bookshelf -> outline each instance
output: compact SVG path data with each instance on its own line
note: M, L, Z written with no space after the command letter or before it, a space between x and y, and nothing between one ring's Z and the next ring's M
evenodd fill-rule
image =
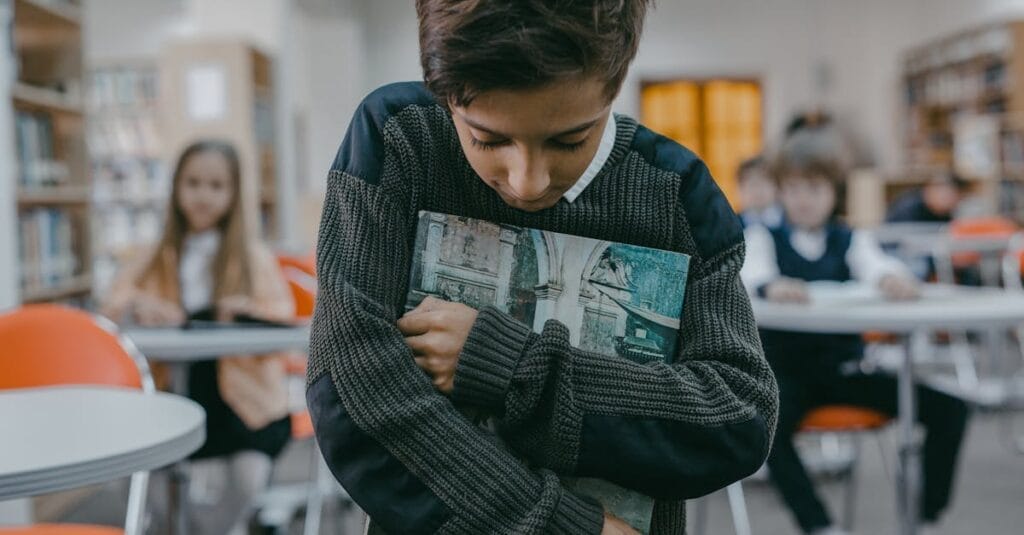
M155 60L124 61L90 65L88 76L87 123L89 156L92 163L92 200L94 226L101 230L94 235L93 265L95 294L102 295L110 286L120 266L134 254L158 240L171 187L160 133L158 89L158 67Z
M903 98L905 109L904 135L907 166L899 175L898 180L885 180L884 187L887 201L907 187L922 183L935 170L953 169L974 182L973 191L991 210L1024 222L1024 117L1024 21L1007 21L971 29L925 44L906 53L903 65Z
M201 138L220 138L234 143L241 160L242 184L242 202L247 203L247 213L257 216L246 223L255 231L262 229L262 236L270 242L275 239L277 208L275 133L275 90L272 80L273 61L270 56L244 41L224 40L190 40L168 45L161 56L159 73L161 88L160 113L167 159L170 163L188 143Z
M16 75L10 86L16 166L18 256L20 260L20 293L22 302L61 301L84 305L92 289L90 212L91 192L85 143L85 125L82 95L82 56L81 9L77 2L69 0L14 0L13 44Z

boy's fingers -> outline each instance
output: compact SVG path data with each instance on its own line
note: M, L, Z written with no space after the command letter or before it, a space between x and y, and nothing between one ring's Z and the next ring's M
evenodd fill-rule
M429 353L429 348L428 350L429 343L426 339L425 335L417 335L405 338L406 343L413 351L417 355L424 355Z
M433 315L429 312L421 312L414 314L408 314L397 321L397 326L402 333L407 336L419 335L430 331L433 321Z

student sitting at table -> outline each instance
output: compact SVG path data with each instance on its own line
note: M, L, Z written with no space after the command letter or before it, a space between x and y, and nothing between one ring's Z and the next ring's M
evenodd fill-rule
M154 251L120 273L100 312L116 321L134 322L144 326L181 326L189 316L211 313L222 322L243 315L275 321L288 321L294 304L273 254L247 234L240 191L241 184L239 158L232 145L218 141L199 141L187 147L177 161L163 234ZM221 458L226 458L230 475L215 514L196 514L190 533L222 534L238 528L249 499L268 484L272 460L282 449L290 437L285 371L280 356L226 356L218 360L193 363L188 376L188 395L206 409L206 442L191 458L217 460L192 464L194 478L214 472Z
M771 228L777 227L782 221L782 210L776 199L777 188L775 182L770 175L764 156L759 155L741 163L737 172L737 180L742 211L739 215L744 226L761 225Z
M887 222L907 222L948 223L953 220L955 211L963 198L968 186L967 181L954 173L944 173L933 176L922 188L909 191L897 197L889 207L886 216Z
M837 219L835 210L842 198L844 177L840 168L810 133L795 136L785 143L771 170L778 183L786 222L776 230L754 225L746 230L747 256L741 275L749 291L776 302L806 303L810 300L809 281L855 281L877 287L888 300L912 299L918 295L918 286L900 262L884 254L868 232L852 230ZM805 534L843 533L834 526L794 448L793 437L804 415L816 406L839 404L861 406L894 416L897 411L897 381L891 376L863 371L859 363L864 351L861 338L855 335L802 333L761 330L762 340L767 359L775 372L780 390L780 415L775 441L767 463L771 478ZM919 514L924 525L935 523L949 503L955 467L968 415L964 402L923 386L918 386L919 420L927 430L923 453L924 491Z

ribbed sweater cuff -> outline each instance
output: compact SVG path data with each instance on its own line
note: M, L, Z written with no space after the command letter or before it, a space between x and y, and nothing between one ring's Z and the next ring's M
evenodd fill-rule
M600 534L603 528L604 518L603 507L597 502L587 498L581 497L563 489L557 511L552 520L552 533L579 534Z
M504 399L517 364L520 359L529 337L533 335L529 328L507 315L493 308L485 308L480 311L463 347L456 370L452 398L454 403L485 409L499 416L504 412Z

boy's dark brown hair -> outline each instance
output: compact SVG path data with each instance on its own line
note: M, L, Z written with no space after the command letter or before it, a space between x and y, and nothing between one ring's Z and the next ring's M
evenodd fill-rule
M467 106L480 93L496 89L531 89L578 76L595 76L604 81L609 102L617 94L637 49L647 8L653 0L416 0L419 23L420 57L426 85L443 105Z
M785 141L771 163L770 174L781 188L786 181L794 179L825 180L832 186L836 194L835 213L838 214L845 206L846 182L846 171L841 163L841 159L828 139L810 130L806 130L795 133Z

